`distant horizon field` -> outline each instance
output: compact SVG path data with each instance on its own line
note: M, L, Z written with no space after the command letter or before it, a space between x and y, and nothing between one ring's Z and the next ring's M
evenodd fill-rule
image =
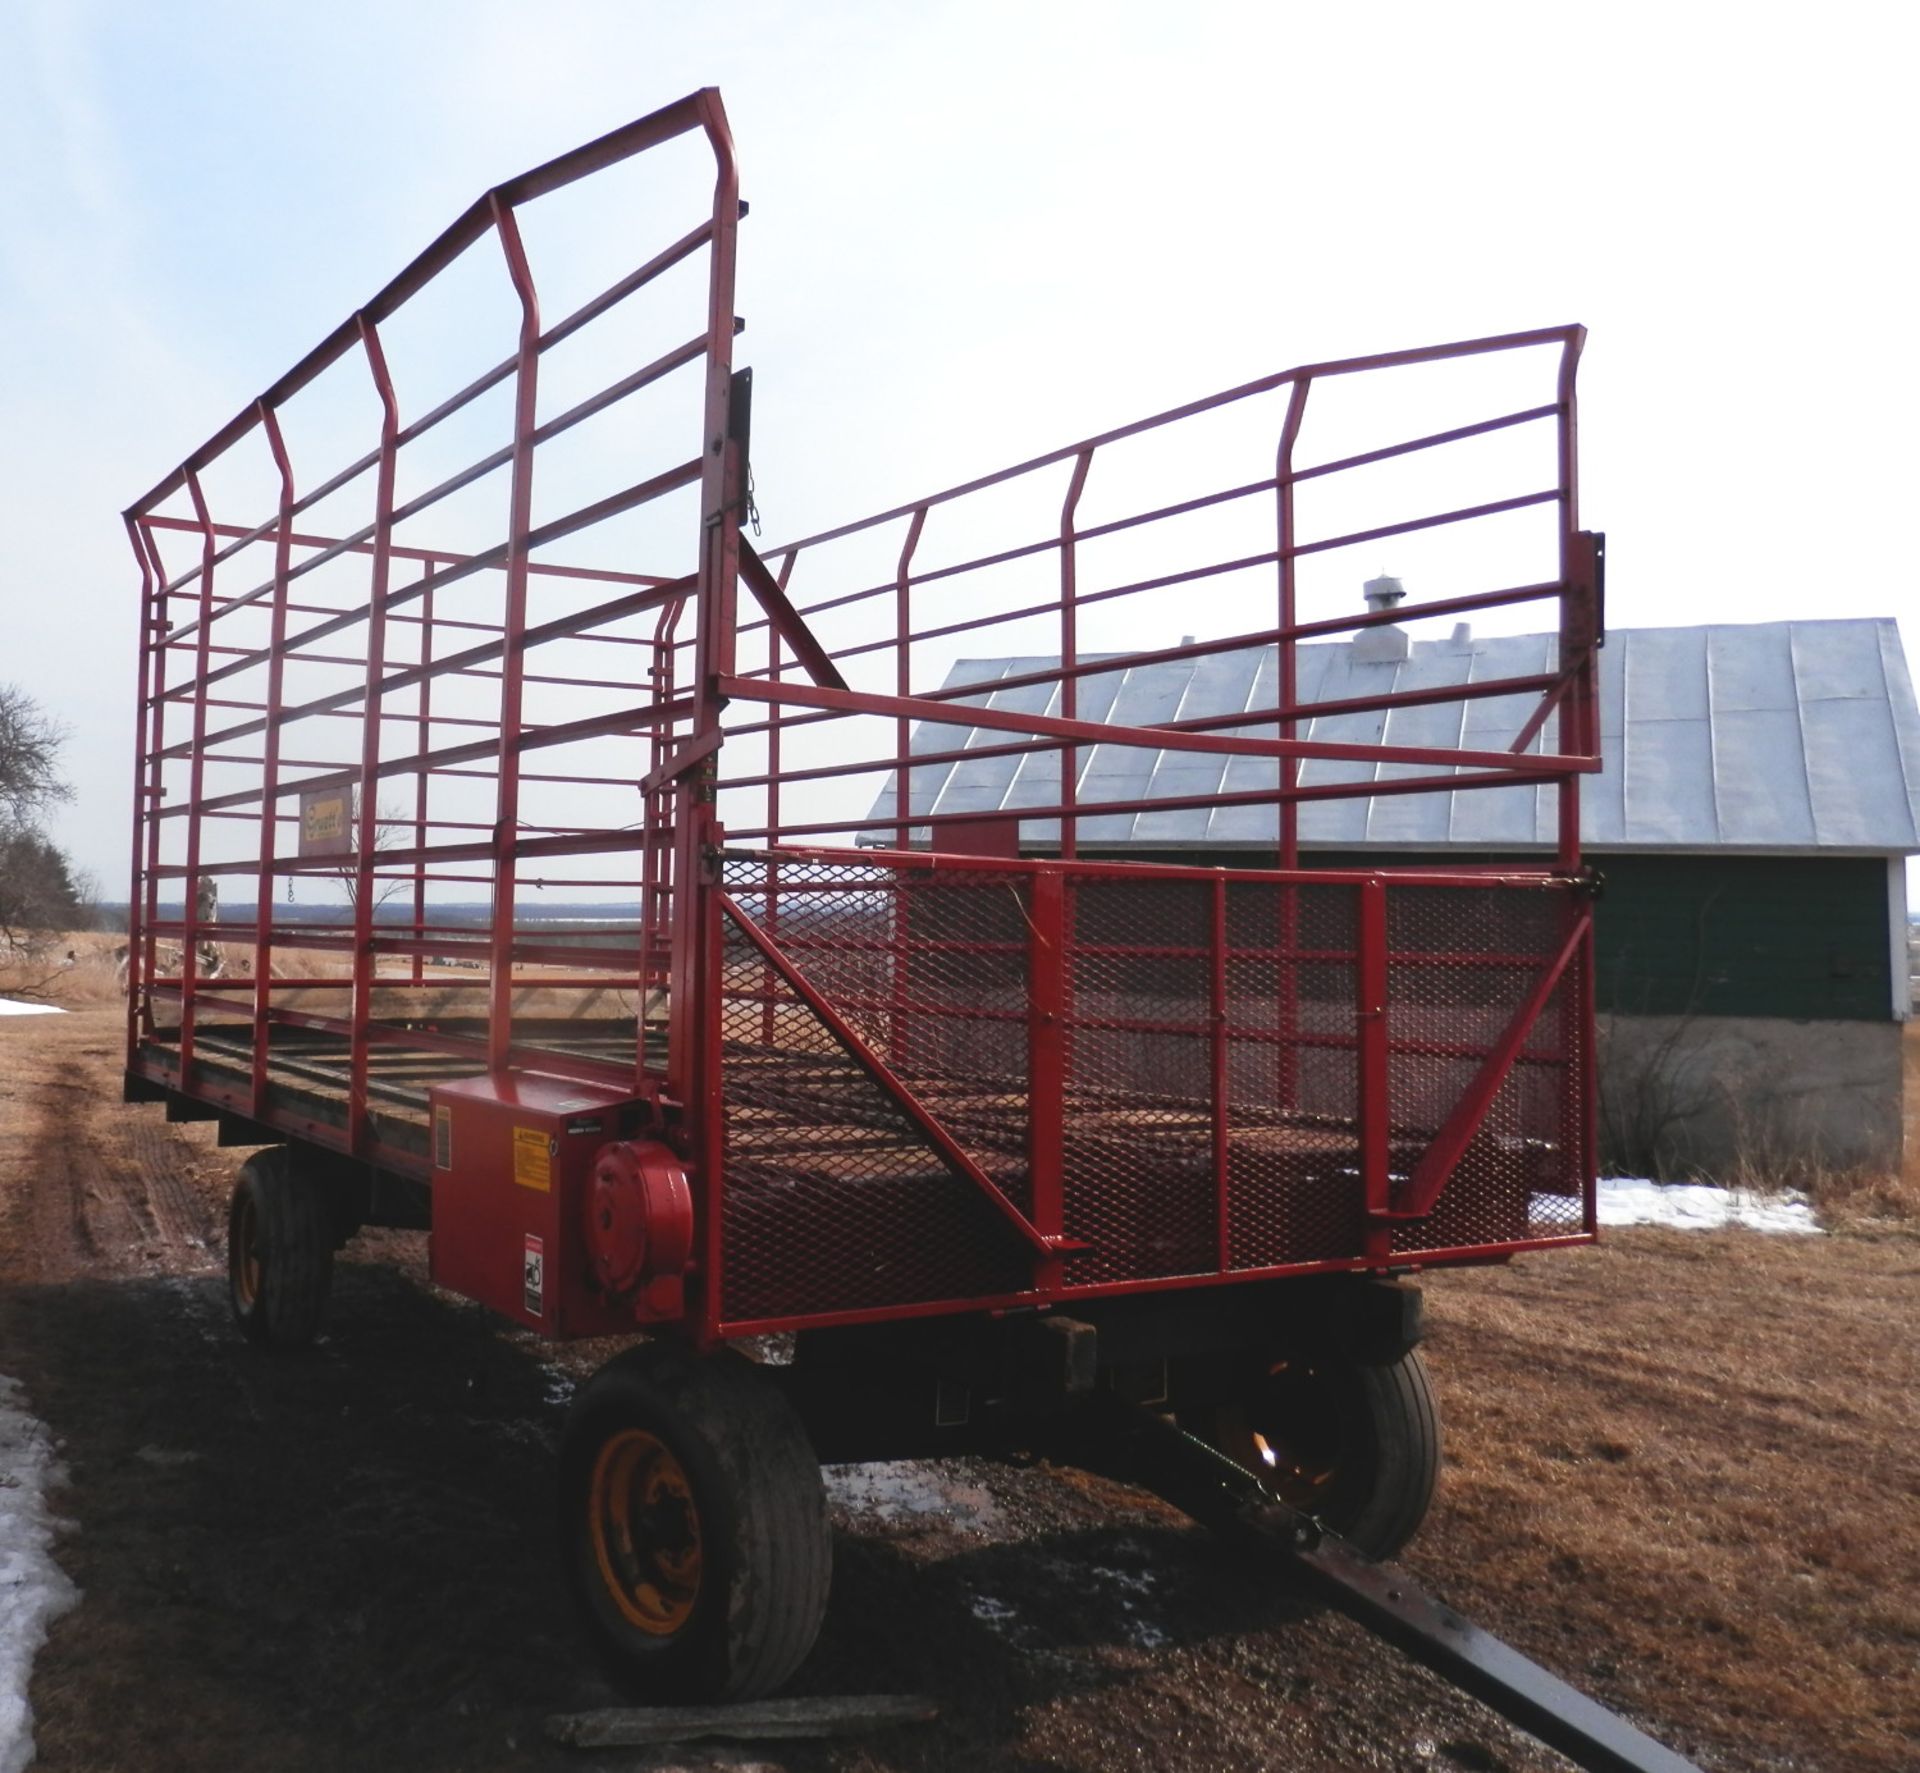
M638 900L623 900L542 905L520 905L516 912L516 921L564 923L638 922ZM274 924L341 923L351 914L346 904L299 904L274 906ZM435 921L484 924L491 918L491 902L484 900L429 902L428 911ZM398 897L374 908L374 921L385 925L411 921L411 900ZM130 909L126 901L100 901L97 908L101 915L124 924ZM222 904L226 921L250 921L254 908L251 902ZM158 909L162 920L180 920L186 915L182 902L162 902Z

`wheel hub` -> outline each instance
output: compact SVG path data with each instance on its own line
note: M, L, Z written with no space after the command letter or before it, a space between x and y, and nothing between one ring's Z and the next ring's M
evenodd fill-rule
M700 1522L687 1473L674 1453L652 1433L630 1427L609 1437L596 1456L588 1500L590 1536L600 1577L625 1619L639 1630L661 1638L675 1635L689 1623L698 1599L703 1564Z

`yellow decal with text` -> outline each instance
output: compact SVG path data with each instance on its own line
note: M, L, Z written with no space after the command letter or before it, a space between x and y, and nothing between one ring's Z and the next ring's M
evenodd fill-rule
M303 839L310 843L327 843L343 841L347 838L349 813L344 793L325 797L314 797L303 804L301 811Z
M550 1192L552 1184L552 1161L551 1142L547 1131L538 1128L514 1127L513 1132L513 1178L516 1184L543 1192Z

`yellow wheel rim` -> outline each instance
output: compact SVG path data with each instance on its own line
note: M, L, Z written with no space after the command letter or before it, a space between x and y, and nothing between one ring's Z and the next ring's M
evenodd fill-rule
M588 1500L589 1530L599 1575L623 1617L637 1629L652 1636L669 1637L686 1627L698 1599L702 1568L700 1523L687 1474L678 1459L656 1436L632 1427L613 1434L601 1445L594 1464Z
M243 1311L251 1311L260 1295L262 1267L259 1255L257 1210L251 1193L244 1193L236 1204L231 1232L233 1286L237 1302Z

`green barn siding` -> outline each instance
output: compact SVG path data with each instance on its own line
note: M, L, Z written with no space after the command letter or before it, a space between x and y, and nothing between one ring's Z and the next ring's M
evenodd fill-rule
M1881 857L1640 856L1599 857L1606 885L1596 918L1597 1004L1603 1011L1856 1020L1892 1019L1886 864Z
M1603 1013L1774 1017L1801 1020L1892 1020L1886 860L1880 857L1677 855L1641 853L1590 856L1606 882L1596 909L1596 1006ZM1431 866L1500 860L1492 855L1417 856L1384 852L1308 852L1309 867ZM1130 853L1132 859L1234 866L1263 865L1245 852Z

